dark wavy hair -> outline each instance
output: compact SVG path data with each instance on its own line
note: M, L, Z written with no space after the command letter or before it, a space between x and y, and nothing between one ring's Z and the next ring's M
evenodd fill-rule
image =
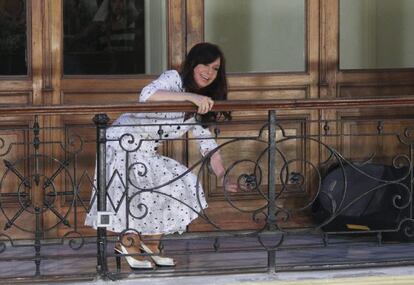
M183 83L183 86L186 91L210 97L215 101L226 100L228 91L227 80L225 66L225 59L222 52L218 46L210 43L205 42L203 43L199 43L192 47L187 56L182 66L181 75ZM203 88L199 88L194 79L193 73L195 67L199 64L209 64L213 62L220 57L220 66L215 80L209 85ZM199 120L203 123L214 122L218 120L219 118L224 117L224 119L231 120L231 112L209 112L199 116Z

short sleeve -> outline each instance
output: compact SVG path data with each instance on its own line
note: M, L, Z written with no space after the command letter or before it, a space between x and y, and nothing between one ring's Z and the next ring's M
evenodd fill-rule
M163 73L155 80L143 88L139 98L139 102L144 102L148 100L156 91L160 90L180 92L182 91L182 82L181 78L179 74L176 70L168 70Z
M192 129L192 133L195 138L197 138L197 141L199 145L200 151L200 153L204 156L205 156L211 151L218 147L218 146L213 136L208 128L204 128L199 125L195 125Z

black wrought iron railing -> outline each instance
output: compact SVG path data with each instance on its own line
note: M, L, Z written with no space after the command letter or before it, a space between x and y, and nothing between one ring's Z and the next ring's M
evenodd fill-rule
M115 112L152 112L156 105L158 112L193 111L190 104L138 104L134 106L104 106L21 108L8 107L2 109L2 115L33 115L33 127L2 128L0 140L0 156L4 164L0 169L0 209L2 213L0 240L0 278L6 280L63 276L67 278L92 278L97 276L114 279L130 276L201 274L212 272L247 272L307 269L318 267L346 267L380 264L410 264L414 261L407 249L413 236L413 119L407 115L359 117L351 116L335 119L321 119L321 110L353 107L374 109L386 106L406 106L414 103L412 99L381 98L354 100L320 100L251 102L225 102L216 104L216 110L244 111L253 108L267 114L253 121L237 120L209 124L212 136L201 137L172 135L172 130L201 128L198 122L187 123L158 121L110 126L108 114ZM142 232L135 225L157 218L154 211L157 201L163 201L162 208L174 204L175 210L191 212L210 231L196 231L153 238L142 236L145 241L159 240L158 250L178 261L175 267L156 267L150 270L131 270L122 260L129 255L150 259L149 253L112 253L116 242L131 249L135 243L128 234ZM185 156L188 168L179 168L171 173L161 173L156 161L174 163L153 148L178 143L188 151L199 141L218 143L202 156ZM41 127L39 122L49 115L92 114L94 124L59 127ZM366 256L342 256L348 244L367 246L382 244L395 246L377 260L379 248L374 247L371 259ZM216 180L209 166L212 156L218 152L224 157L226 168L223 180ZM183 181L194 183L187 190L194 189L192 203L163 189L173 189ZM301 115L277 114L282 109L308 110ZM95 225L96 231L84 226L86 216ZM239 192L229 192L228 181L236 184ZM205 208L204 198L216 205L212 210ZM321 249L334 250L321 256ZM180 216L171 211L170 219ZM239 225L231 224L233 216ZM148 176L154 170L158 176ZM396 244L405 247L396 249Z

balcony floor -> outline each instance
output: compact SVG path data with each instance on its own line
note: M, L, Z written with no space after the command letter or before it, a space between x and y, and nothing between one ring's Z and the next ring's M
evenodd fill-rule
M130 270L122 257L122 268L120 274L116 273L115 259L112 252L113 242L108 244L108 266L114 277L123 279L121 284L143 284L151 278L151 284L177 284L171 280L180 280L180 285L195 284L195 280L201 280L196 284L225 284L240 283L251 280L255 284L283 284L281 283L265 283L284 279L297 282L304 279L361 277L390 276L396 281L392 272L399 272L399 278L411 278L411 283L400 284L414 284L414 263L414 243L385 242L380 245L375 237L363 236L340 236L330 237L328 246L323 246L320 235L289 235L276 252L276 272L267 272L267 254L259 244L256 238L237 239L233 238L220 238L217 243L214 238L194 239L171 239L164 242L165 252L179 263L173 268L158 268L154 270ZM33 247L13 247L7 246L4 252L0 254L0 282L31 284L35 282L46 282L51 285L60 282L87 282L84 284L101 284L95 280L96 247L93 242L87 242L78 250L73 250L67 245L44 245L41 250L42 258L40 268L42 277L34 278L35 266L33 259L34 251ZM266 237L262 239L266 246L275 245L279 239L274 237ZM389 283L373 282L377 285ZM214 246L219 249L214 253Z

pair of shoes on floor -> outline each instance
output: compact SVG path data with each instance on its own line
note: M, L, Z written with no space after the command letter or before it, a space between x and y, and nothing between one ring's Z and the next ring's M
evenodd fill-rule
M129 266L133 269L150 269L154 268L154 264L158 266L165 266L169 267L177 265L176 264L173 258L165 257L160 256L153 252L149 247L142 243L141 242L140 248L143 252L147 253L150 258L151 258L153 262L145 259L139 260L136 258L127 254L131 254L127 250L123 245L119 243L115 247L115 252L118 253L123 254ZM116 256L116 260L117 270L119 272L121 267L120 256Z
M127 255L130 254L127 250L123 245L119 243L119 244L116 245L114 249L115 253L123 254L129 266L133 269L150 269L154 268L154 264L151 261L143 259L144 260L139 260L132 256ZM120 264L121 264L120 260L120 256L116 256L116 258L117 270L120 271Z

